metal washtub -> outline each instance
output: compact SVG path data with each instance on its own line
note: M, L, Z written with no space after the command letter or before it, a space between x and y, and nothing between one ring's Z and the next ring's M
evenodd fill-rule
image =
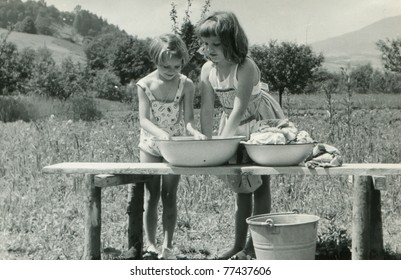
M246 221L249 224L255 250L256 258L262 260L311 260L315 259L316 244L317 238L317 228L320 217L312 215L293 213L271 213L248 217Z

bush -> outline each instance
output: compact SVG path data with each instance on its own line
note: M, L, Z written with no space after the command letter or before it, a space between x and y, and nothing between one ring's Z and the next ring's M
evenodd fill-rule
M34 94L46 97L55 97L62 100L65 100L75 94L80 94L87 90L88 78L84 65L79 63L74 63L70 57L63 59L61 65L57 65L52 57L51 51L46 48L38 50L36 59L33 66L31 77L27 84L27 89Z
M138 101L137 88L134 82L132 82L123 87L122 85L121 92L121 101L127 103L131 103L134 110L138 108Z
M35 23L36 29L38 34L42 34L52 36L54 33L54 31L52 27L52 21L50 17L44 15L38 14L37 19L36 17Z
M31 80L33 70L35 66L34 64L36 53L34 49L28 47L21 50L16 60L15 66L16 80L17 81L16 86L17 93L23 94L27 94L29 90L28 85L30 78Z
M3 42L0 36L0 94L7 95L11 95L17 87L17 76L15 71L15 67L18 55L18 51L17 46L13 43Z
M401 74L399 73L392 72L386 71L384 73L380 71L376 70L375 70L372 75L372 91L376 93L401 93Z
M35 120L37 113L34 106L28 102L27 102L22 99L11 97L4 97L0 96L0 121L5 122L12 122L20 120L27 121Z
M53 58L50 50L45 47L38 50L34 64L34 68L32 71L32 76L30 80L28 86L31 92L38 95L47 97L56 95L54 94L60 91L60 84L59 80L60 72Z
M112 70L108 69L104 69L102 70L96 71L96 75L94 76L92 84L92 88L96 93L96 97L105 99L113 101L121 101L121 85L119 77L115 74L114 74Z
M16 25L16 30L20 32L32 34L36 34L37 32L34 21L33 21L32 17L28 16L21 22L18 22Z
M73 97L72 99L71 97L72 111L72 117L74 121L82 120L85 121L94 121L99 119L103 116L102 115L101 111L98 110L93 98L83 97Z
M89 81L88 74L83 64L78 63L74 63L71 57L66 57L68 58L63 59L60 69L60 73L59 80L61 87L60 91L56 92L54 96L60 99L65 100L74 95L79 94L85 92L88 88Z
M372 78L373 72L374 71L372 66L370 65L372 64L367 64L365 65L361 65L352 70L350 74L350 78L353 80L355 87L355 91L358 93L367 93L371 91Z

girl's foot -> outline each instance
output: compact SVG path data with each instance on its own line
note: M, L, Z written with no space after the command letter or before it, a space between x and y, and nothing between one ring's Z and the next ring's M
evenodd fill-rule
M228 260L230 259L238 253L242 251L240 248L233 248L216 257L217 260Z
M251 256L246 253L246 252L242 250L231 257L228 259L233 260L251 260L252 258Z
M162 252L162 253L159 257L159 259L170 260L176 260L177 258L174 253L173 251L174 250L166 247L163 247Z
M160 253L159 252L156 247L157 246L151 245L144 251L143 258L143 259L148 260L157 260Z

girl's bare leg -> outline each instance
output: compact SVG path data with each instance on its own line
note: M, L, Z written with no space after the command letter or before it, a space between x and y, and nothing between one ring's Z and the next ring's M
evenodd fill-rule
M256 215L270 213L271 209L271 199L270 180L270 176L266 175L265 175L263 176L262 177L262 184L254 193L254 202L253 215ZM255 257L253 242L251 237L249 234L249 237L246 243L244 250L245 255L249 255L253 257Z
M160 176L154 176L151 180L145 183L144 211L143 220L144 226L145 236L147 247L146 251L158 253L156 242L156 235L158 216L158 204L160 197ZM141 162L160 162L160 159L142 151L140 153L140 158Z
M238 193L236 197L235 223L235 235L234 244L232 248L218 257L218 259L228 259L230 258L239 252L244 249L246 241L248 229L248 226L246 222L246 218L250 216L252 212L252 193Z
M167 175L162 177L162 194L163 214L162 218L163 224L163 237L164 235L163 247L166 248L172 249L173 246L172 243L177 217L177 206L176 202L177 194L177 187L181 176L175 175Z

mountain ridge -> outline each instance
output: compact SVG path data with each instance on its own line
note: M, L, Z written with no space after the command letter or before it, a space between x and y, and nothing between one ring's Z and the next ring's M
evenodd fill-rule
M382 68L381 57L381 53L376 46L376 41L391 38L401 37L401 15L398 15L377 21L357 30L353 31L337 36L332 37L309 44L312 48L314 52L323 54L325 58L323 65L328 71L339 71L341 67L354 67L358 65L370 64L375 68ZM63 58L70 56L73 60L83 62L85 58L81 43L73 43L71 37L77 32L73 32L72 27L58 26L57 32L60 36L35 35L13 31L7 39L17 45L19 49L26 47L30 47L37 49L44 46L50 49L54 54L54 59L59 64ZM0 28L0 35L7 33L7 30Z
M387 38L392 38L401 37L401 15L382 19L357 30L323 40L310 44L312 48L315 52L322 52L326 59L324 66L330 70L339 70L340 67L349 66L353 66L370 63L374 67L381 68L381 54L376 45L377 40L384 40Z

